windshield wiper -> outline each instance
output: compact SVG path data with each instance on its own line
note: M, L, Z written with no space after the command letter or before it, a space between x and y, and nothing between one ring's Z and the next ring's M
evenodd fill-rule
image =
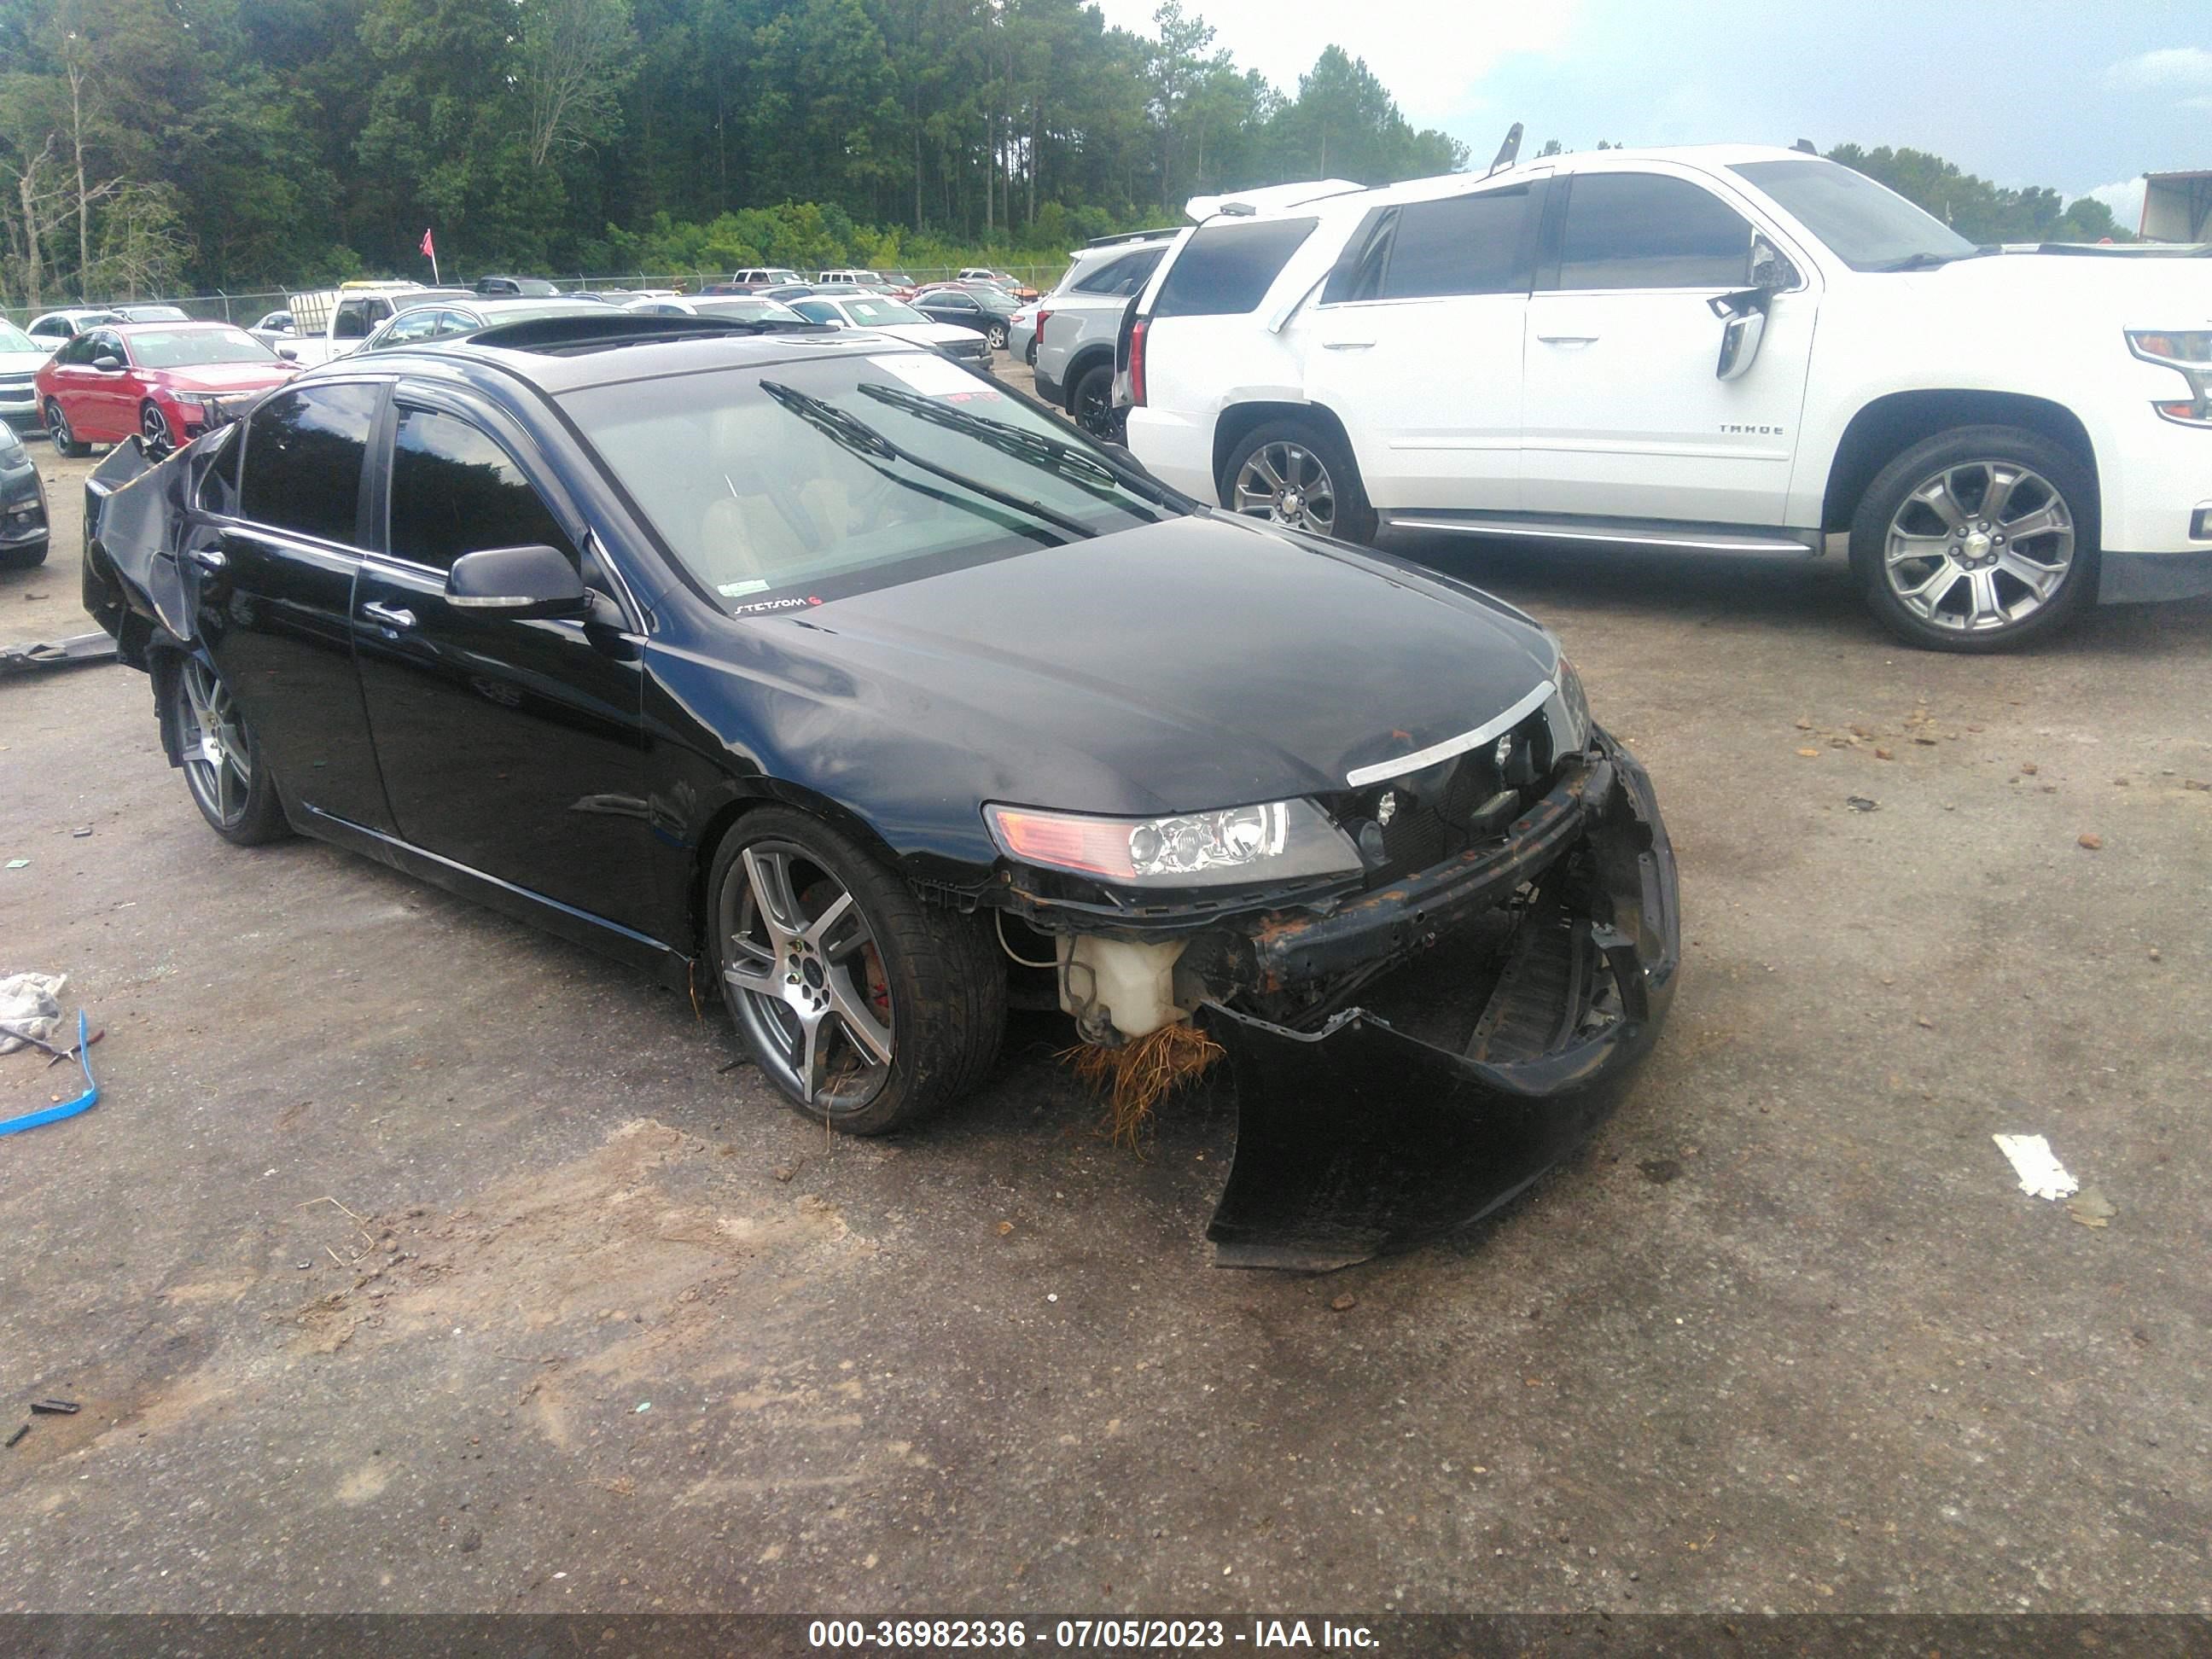
M1158 506L1172 505L1157 487L1073 444L1013 423L960 410L936 399L872 382L863 382L858 388L862 393L921 418L975 438L1017 459L1054 471L1079 483L1093 483L1123 489Z
M872 426L825 400L778 382L761 380L761 390L783 406L855 453L878 459L897 459L1006 507L1022 512L1079 538L1095 538L1100 532L1078 520L1042 504L931 461L900 447Z

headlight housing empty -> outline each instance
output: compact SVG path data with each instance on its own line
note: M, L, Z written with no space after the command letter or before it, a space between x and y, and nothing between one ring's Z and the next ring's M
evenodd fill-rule
M2138 358L2173 369L2183 375L2191 394L2188 400L2155 400L2153 406L2162 417L2183 424L2212 427L2212 330L2178 331L2130 331L2125 335L2130 351Z
M1150 888L1261 883L1358 873L1364 866L1356 848L1316 804L1303 799L1144 818L1108 817L990 803L984 812L994 841L1005 855L1022 863L1088 876L1112 884Z

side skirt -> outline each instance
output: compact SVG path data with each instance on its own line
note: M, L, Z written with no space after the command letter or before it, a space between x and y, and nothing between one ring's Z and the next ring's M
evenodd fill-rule
M380 832L301 803L290 812L295 826L305 834L365 855L401 872L610 957L642 969L671 988L690 994L693 963L691 958L665 942Z

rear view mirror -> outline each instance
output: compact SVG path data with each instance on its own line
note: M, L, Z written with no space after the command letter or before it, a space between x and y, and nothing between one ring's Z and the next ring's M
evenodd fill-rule
M1731 381L1747 373L1757 358L1765 324L1770 295L1765 289L1755 289L1714 297L1708 303L1714 313L1723 320L1723 328L1716 371L1717 379Z
M95 370L104 373L119 373L123 368L121 361L113 356L104 354L94 358L91 365Z
M549 544L527 544L471 552L456 560L447 576L446 598L456 607L498 612L516 619L583 616L590 610L587 591L579 571L568 556Z
M299 349L295 345L283 344L276 347L276 356L289 362L296 362L300 360Z

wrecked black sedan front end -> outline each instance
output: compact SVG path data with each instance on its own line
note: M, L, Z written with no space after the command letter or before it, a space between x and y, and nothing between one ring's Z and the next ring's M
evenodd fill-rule
M1071 879L1066 868L1012 876L1012 906L1031 927L1059 935L1060 1000L1087 1039L1111 1045L1178 1018L1192 1018L1228 1052L1238 1109L1237 1159L1209 1231L1219 1265L1326 1271L1471 1224L1508 1201L1565 1156L1604 1118L1655 1038L1672 998L1680 952L1675 862L1648 775L1617 741L1591 723L1573 667L1559 658L1552 675L1492 719L1418 752L1351 769L1345 787L1307 801L1358 866L1296 892L1142 894ZM1237 824L1132 826L1131 836L1235 836ZM1041 845L1033 826L999 815L1001 839L1016 853ZM1103 841L1060 857L1100 860Z

